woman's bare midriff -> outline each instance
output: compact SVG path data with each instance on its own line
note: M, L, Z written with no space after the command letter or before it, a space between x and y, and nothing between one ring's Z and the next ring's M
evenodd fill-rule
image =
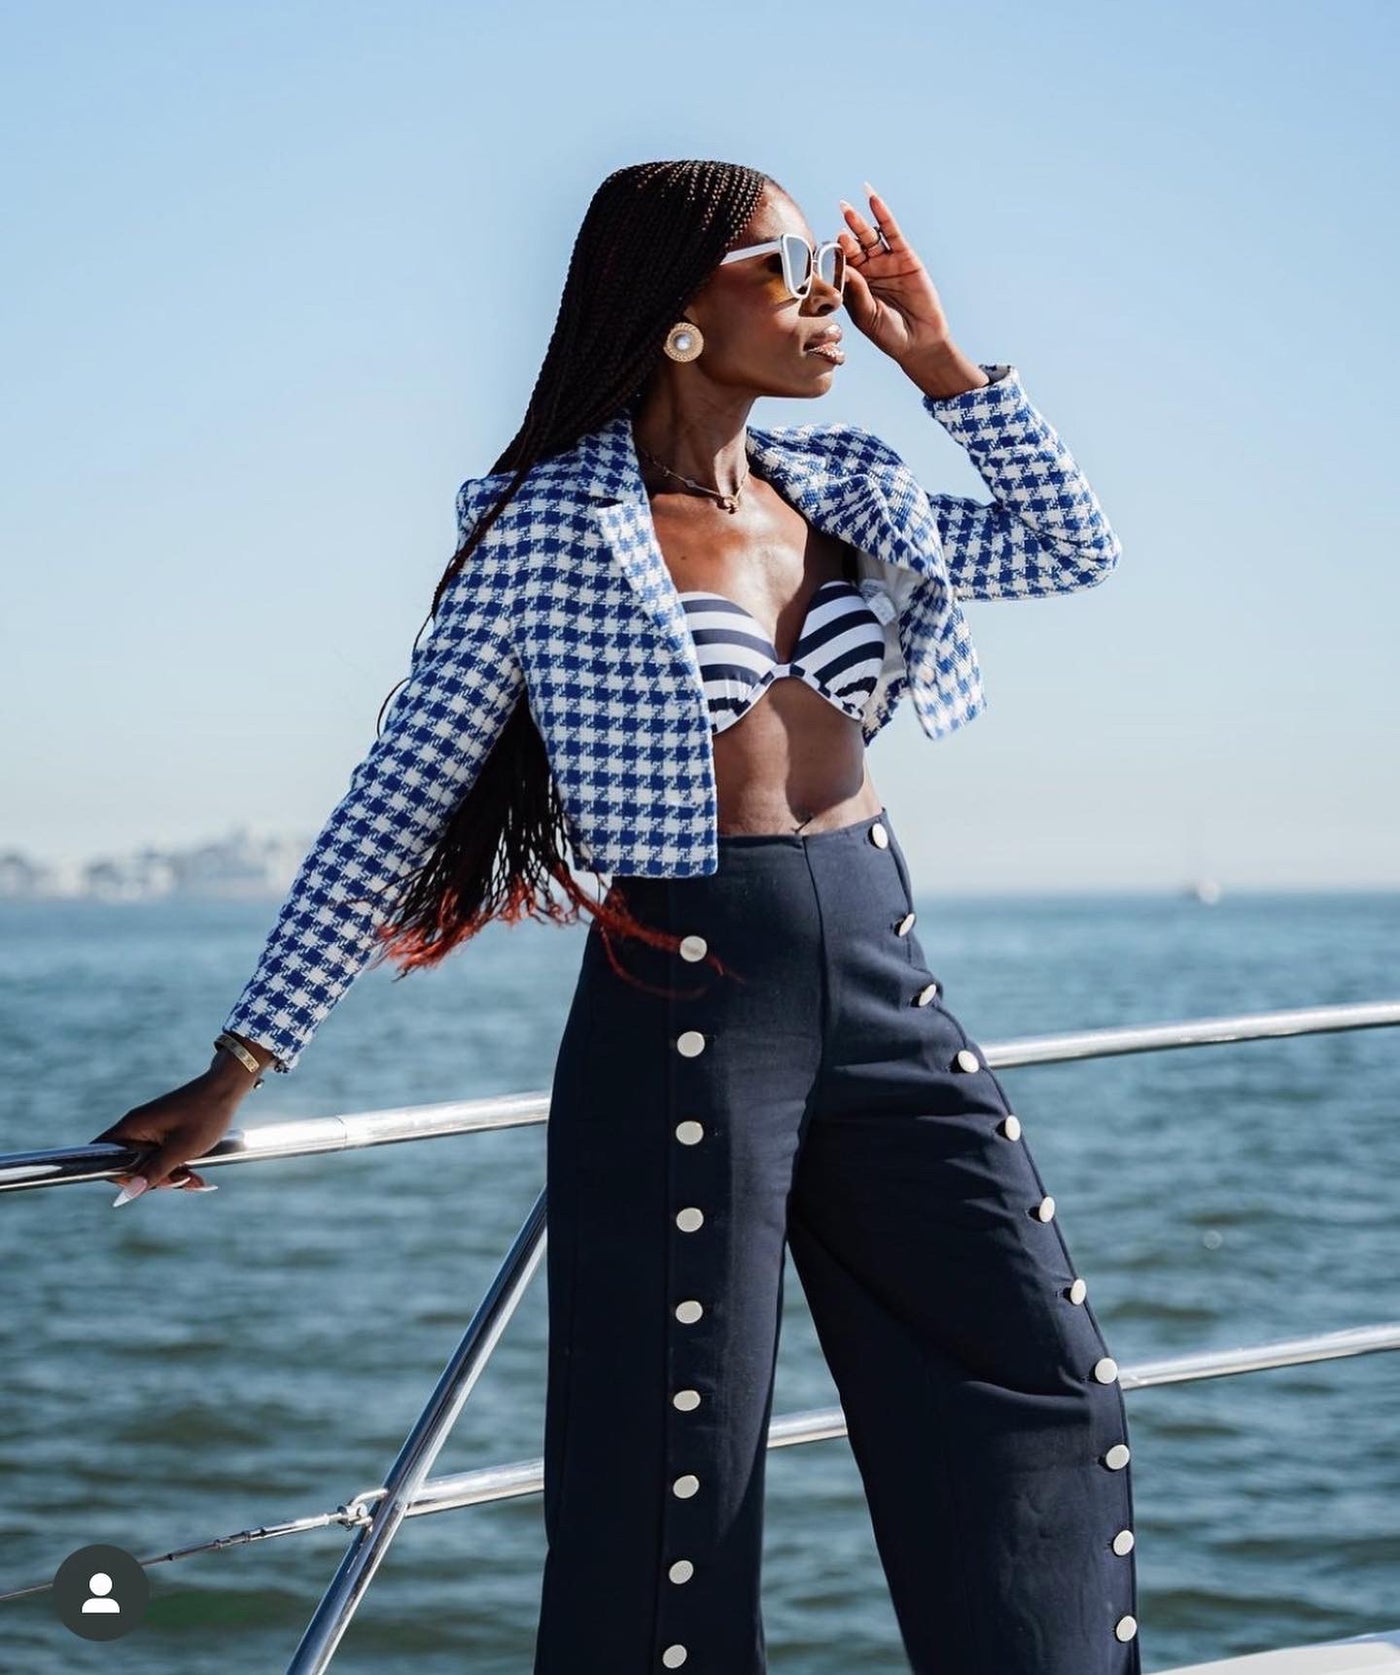
M797 678L784 675L738 720L712 739L720 835L808 834L848 825L879 812L882 804L869 775L862 726ZM751 476L738 512L728 515L707 501L665 494L653 499L653 516L661 551L679 591L702 589L723 593L748 609L770 634L780 659L791 658L812 595L823 582L843 575L844 553L841 541L815 529L766 482Z
M851 824L881 809L881 801L870 778L860 725L794 677L780 677L742 718L713 739L720 835L813 832Z

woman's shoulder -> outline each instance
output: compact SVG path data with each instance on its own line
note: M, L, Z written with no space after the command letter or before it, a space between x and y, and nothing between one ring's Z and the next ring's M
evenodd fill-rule
M508 522L524 517L533 519L539 516L541 498L547 498L556 516L561 502L560 487L578 487L562 455L557 455L533 463L497 517ZM479 519L504 496L516 478L516 471L505 470L465 479L456 490L456 509L459 537L464 539Z
M810 456L813 462L834 463L856 468L876 464L901 464L902 460L895 449L872 431L853 423L840 421L827 423L811 422L800 425L751 430L761 442L792 454Z

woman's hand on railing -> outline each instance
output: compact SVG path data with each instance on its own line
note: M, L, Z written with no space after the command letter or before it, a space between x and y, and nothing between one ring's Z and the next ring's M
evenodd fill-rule
M254 1086L250 1073L234 1058L219 1053L213 1065L200 1076L125 1113L119 1120L93 1138L90 1144L103 1142L153 1148L133 1169L112 1176L125 1190L114 1202L115 1207L152 1188L217 1190L186 1165L189 1158L202 1156L214 1148L232 1124L241 1101Z

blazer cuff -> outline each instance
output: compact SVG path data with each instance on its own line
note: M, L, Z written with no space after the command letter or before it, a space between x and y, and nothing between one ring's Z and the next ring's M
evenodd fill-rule
M949 397L922 396L922 406L954 435L964 428L981 428L989 418L1015 411L1026 399L1017 368L1013 363L976 363L988 376L990 383Z

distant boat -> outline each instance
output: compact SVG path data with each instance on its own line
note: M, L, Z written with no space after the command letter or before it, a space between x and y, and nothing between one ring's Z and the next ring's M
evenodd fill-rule
M1184 894L1200 902L1213 905L1220 900L1223 892L1220 884L1212 878L1202 877L1185 886Z

